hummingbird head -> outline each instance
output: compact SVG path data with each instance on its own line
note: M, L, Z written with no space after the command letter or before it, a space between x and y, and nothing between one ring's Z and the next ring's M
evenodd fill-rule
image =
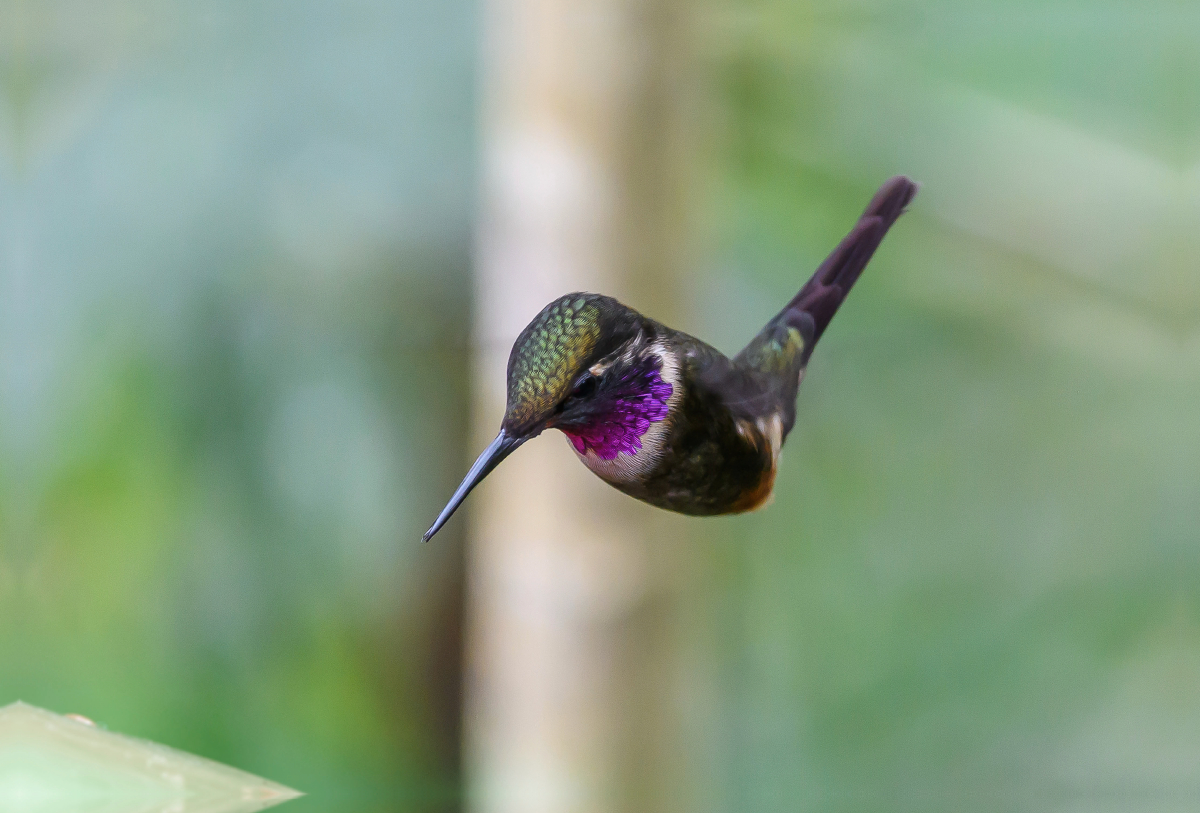
M518 446L550 427L566 432L578 454L586 460L612 462L622 455L633 456L643 449L642 440L652 425L667 418L674 380L674 359L647 335L645 318L608 296L575 292L561 297L548 304L519 335L510 353L507 372L507 404L499 435L477 460L424 539L428 540L445 522L475 486Z

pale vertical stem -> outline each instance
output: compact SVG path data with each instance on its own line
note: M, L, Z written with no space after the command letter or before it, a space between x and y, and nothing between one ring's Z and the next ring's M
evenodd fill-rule
M528 443L501 466L472 498L465 729L470 808L481 813L575 813L648 809L628 797L661 797L630 771L630 741L648 733L659 750L660 732L646 732L643 704L629 698L664 696L632 682L664 679L656 663L630 665L631 659L661 659L640 632L650 599L663 594L661 571L648 551L649 529L664 527L644 506L607 488L581 466L556 431ZM648 185L630 181L637 168L656 165L651 153L670 141L643 137L654 118L646 103L653 27L647 28L647 10L658 6L633 0L491 0L487 10L483 155L484 183L477 261L477 448L495 434L503 411L507 352L522 327L551 299L576 289L629 297L632 273L664 275L665 242L679 235L649 232L666 221L648 215L661 207L644 196Z

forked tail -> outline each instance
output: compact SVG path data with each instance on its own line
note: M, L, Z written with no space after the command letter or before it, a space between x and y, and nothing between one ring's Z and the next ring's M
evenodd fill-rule
M812 319L813 334L805 344L804 355L806 359L888 231L914 197L919 186L906 176L894 176L882 185L855 226L821 265L810 279L784 309L783 313L803 313Z

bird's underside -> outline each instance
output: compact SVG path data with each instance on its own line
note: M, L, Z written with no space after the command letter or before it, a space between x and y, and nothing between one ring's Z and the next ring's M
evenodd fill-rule
M692 515L713 515L746 511L762 506L771 494L779 452L785 433L787 387L780 387L773 375L745 367L700 340L648 320L646 328L657 333L678 360L679 399L668 415L666 431L654 453L657 462L637 478L609 477L599 470L595 472L625 493L661 508Z

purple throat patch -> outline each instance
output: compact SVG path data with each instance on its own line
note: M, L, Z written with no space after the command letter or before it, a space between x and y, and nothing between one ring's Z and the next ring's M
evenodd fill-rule
M606 389L602 396L608 404L608 409L590 425L563 430L581 456L591 450L602 460L613 460L620 454L634 455L642 449L641 439L653 424L665 420L669 411L668 402L674 386L661 378L661 358L653 356L651 366L633 367L624 372L616 384Z

